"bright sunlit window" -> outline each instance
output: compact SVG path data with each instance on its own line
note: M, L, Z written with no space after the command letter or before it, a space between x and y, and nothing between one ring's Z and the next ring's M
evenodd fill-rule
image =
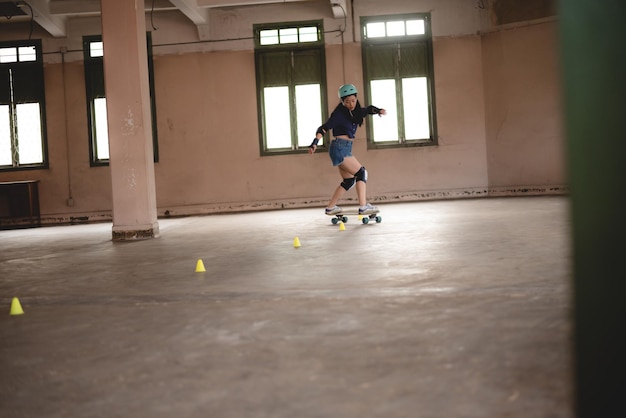
M103 42L100 35L94 36L84 36L83 44L86 92L87 99L89 138L90 162L91 166L105 166L109 164L110 155L109 146L109 138L106 100L105 93L103 60L104 54ZM151 37L149 32L147 37L148 53L148 63L151 103L154 161L158 162L158 149L154 90L153 71L151 51Z
M104 53L103 48L103 42L101 41L94 41L89 43L89 56L92 58L99 57L103 57Z
M383 118L373 118L368 127L369 145L375 147L421 145L436 145L436 133L433 77L432 44L429 25L430 17L427 13L389 17L382 21L380 17L363 17L361 21L363 38L362 49L365 64L364 71L367 85L368 103L387 109L387 116Z
M280 86L278 87L265 87L263 96L264 100L263 107L266 111L264 120L265 124L265 131L267 148L272 149L287 149L291 147L291 122L289 100L289 86Z
M21 164L37 164L43 162L43 152L41 144L41 111L39 103L24 103L16 105L16 127L19 134L18 151Z
M0 167L12 165L12 140L10 118L9 105L0 105Z
M273 45L286 44L301 43L318 42L320 39L317 26L304 26L300 27L287 27L271 29L263 29L258 31L259 35L259 44L264 46Z
M107 119L106 98L97 98L93 100L94 110L94 121L95 147L95 157L99 160L105 160L109 159L109 145L108 126Z
M380 21L374 21L366 23L363 28L364 38L378 38L404 36L419 35L425 35L425 18L421 19L415 19Z
M372 103L377 103L387 111L387 116L382 118L372 118L373 130L373 138L384 138L388 141L399 141L398 130L398 121L396 117L388 117L398 115L398 110L396 100L396 81L393 79L385 80L373 80L370 84Z
M259 107L259 127L262 155L306 152L325 114L322 105L326 103L323 95L324 87L324 53L321 22L306 22L301 24L257 25L255 29L257 47L255 51L258 86L257 91Z
M19 42L0 42L0 170L12 170L26 168L41 168L47 166L45 125L44 81L43 72L43 64L40 41L23 41Z
M103 48L103 43L100 36L94 36L92 37L85 37L83 41L84 49L84 60L86 91L88 112L87 116L88 120L89 134L90 163L92 166L107 165L109 161L109 140L104 79L103 57L104 53Z

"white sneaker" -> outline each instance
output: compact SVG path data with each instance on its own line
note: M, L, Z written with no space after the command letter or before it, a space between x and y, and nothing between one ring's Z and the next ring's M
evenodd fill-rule
M326 208L325 211L326 215L333 215L337 214L342 213L342 208L339 207L339 206L335 206L332 208Z
M378 208L367 203L366 205L359 208L359 215L365 215L374 214L379 212Z

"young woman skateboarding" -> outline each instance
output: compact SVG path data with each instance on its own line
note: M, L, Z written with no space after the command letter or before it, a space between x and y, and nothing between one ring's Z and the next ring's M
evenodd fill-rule
M352 147L357 127L362 125L365 116L372 114L385 115L386 111L371 105L363 108L357 99L357 89L352 83L340 86L338 94L341 101L334 110L327 122L320 126L317 130L315 138L309 148L309 153L313 154L316 150L319 141L328 130L333 130L333 138L330 144L329 155L334 166L338 166L339 171L342 181L333 194L325 210L326 214L331 215L341 213L342 209L337 204L344 193L356 185L356 190L359 203L359 214L364 215L378 213L378 208L367 203L366 188L368 172L352 154Z

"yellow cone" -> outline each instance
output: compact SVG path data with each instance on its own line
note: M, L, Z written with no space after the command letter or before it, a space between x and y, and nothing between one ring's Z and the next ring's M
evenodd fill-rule
M24 312L18 298L14 297L12 300L10 311L10 315L20 315L24 314Z
M197 262L195 272L206 272L206 270L202 260L200 259L198 259Z
M345 226L343 222L340 222L340 226L339 229L340 231L344 231L345 230Z
M358 215L358 220L362 221L361 220L363 219L363 215Z
M298 237L295 237L293 243L294 248L298 248L302 246L301 245L300 241Z

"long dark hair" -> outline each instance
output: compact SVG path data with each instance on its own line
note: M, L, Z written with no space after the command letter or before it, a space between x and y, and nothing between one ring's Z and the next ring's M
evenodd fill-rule
M357 124L361 126L364 120L363 116L361 114L361 105L357 98L356 106L353 112L350 112L347 107L343 106L343 101L344 97L333 111L338 111L344 113L348 119Z

